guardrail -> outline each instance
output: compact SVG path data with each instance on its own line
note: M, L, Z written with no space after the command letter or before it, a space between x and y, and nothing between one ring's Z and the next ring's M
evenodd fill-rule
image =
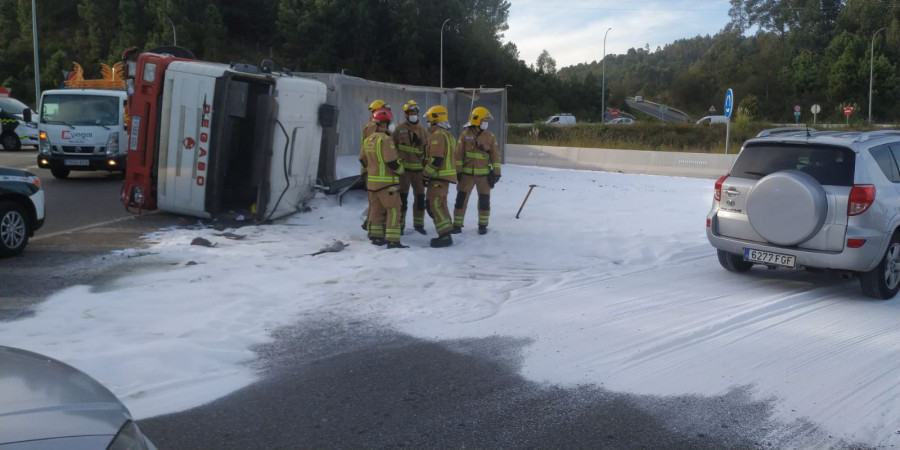
M591 170L612 172L716 179L730 170L737 155L651 151L566 147L541 146L514 144L506 144L503 163L564 169Z

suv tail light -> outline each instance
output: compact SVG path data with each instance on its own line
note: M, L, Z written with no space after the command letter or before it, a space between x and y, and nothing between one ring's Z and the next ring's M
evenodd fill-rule
M721 192L722 186L725 180L729 175L730 174L726 174L717 179L714 190L714 200L718 202L719 201L721 200Z
M854 216L864 213L873 203L876 196L876 190L874 185L854 185L850 191L847 212L848 216Z

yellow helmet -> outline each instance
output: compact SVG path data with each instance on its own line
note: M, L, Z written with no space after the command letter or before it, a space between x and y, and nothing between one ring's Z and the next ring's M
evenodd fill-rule
M483 120L489 120L493 119L491 114L486 107L478 107L473 110L470 119L470 124L474 126L480 126Z
M435 105L430 108L426 111L426 115L429 123L433 124L448 121L448 111L444 106L440 105Z
M403 110L404 112L415 111L419 111L418 105L417 104L414 100L410 100L410 101L405 104L404 103Z
M390 110L391 108L389 104L384 101L380 99L377 99L370 104L369 107L370 112L373 112L378 109L384 108Z

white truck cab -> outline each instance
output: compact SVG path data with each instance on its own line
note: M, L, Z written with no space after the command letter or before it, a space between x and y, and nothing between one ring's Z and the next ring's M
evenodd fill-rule
M38 167L49 168L54 177L62 179L68 177L70 171L86 171L101 170L125 172L127 135L126 126L126 91L116 89L99 89L68 88L43 91L41 98L38 119L39 142Z
M264 70L265 66L231 65L176 58L169 55L143 53L138 57L132 98L133 116L129 143L129 167L123 189L123 200L129 209L159 209L195 217L261 221L276 219L301 210L305 202L314 197L323 125L334 126L325 120L326 86L319 81Z

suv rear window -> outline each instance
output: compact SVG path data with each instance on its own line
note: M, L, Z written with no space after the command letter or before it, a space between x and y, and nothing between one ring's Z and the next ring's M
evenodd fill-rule
M803 145L761 143L746 145L737 159L731 171L731 176L752 179L760 179L770 174L784 170L796 170L810 174L822 185L843 186L852 186L853 182L855 166L855 154L851 149L843 147L818 145Z

